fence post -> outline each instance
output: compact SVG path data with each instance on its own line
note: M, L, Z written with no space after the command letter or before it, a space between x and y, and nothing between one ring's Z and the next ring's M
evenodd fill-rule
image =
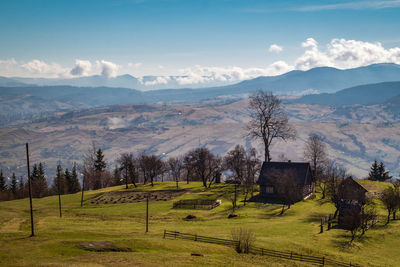
M331 220L331 214L329 214L328 223L328 230L332 229L331 228L331 222L332 218Z
M197 241L197 234L195 234L195 238L194 241Z
M163 236L164 240L166 235L166 230L164 230L164 238Z
M322 265L325 265L325 257L322 257Z
M174 235L175 233L175 240L177 237L177 232L175 230Z
M264 255L263 250L263 248L261 248L262 256Z
M323 233L323 219L321 219L320 232L321 233Z
M292 256L293 252L290 252L290 259L292 259Z

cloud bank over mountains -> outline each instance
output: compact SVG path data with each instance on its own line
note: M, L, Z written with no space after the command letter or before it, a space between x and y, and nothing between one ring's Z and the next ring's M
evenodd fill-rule
M199 85L203 84L206 85L216 82L226 84L237 82L262 76L273 76L285 73L292 70L307 70L312 68L326 66L341 69L353 68L378 63L393 63L400 64L400 47L386 48L379 42L368 42L353 40L339 39L335 38L325 45L321 45L313 38L309 38L300 44L304 50L302 54L296 58L293 62L288 62L281 60L276 61L265 67L253 67L245 68L237 66L205 66L197 65L177 70L177 76L173 76L173 81L182 86ZM54 62L48 63L44 61L37 59L27 62L21 62L12 58L10 59L0 60L0 75L9 76L22 76L54 78L67 78L84 77L92 75L100 75L106 78L113 78L122 73L127 73L128 70L141 68L143 64L138 62L134 63L118 64L104 59L92 61L81 59L76 59L74 67L66 67ZM156 76L151 80L144 80L143 77L138 77L139 82L147 86L160 85L168 85L172 78L167 76ZM279 54L283 53L283 47L277 44L273 44L269 46L268 51L272 53Z

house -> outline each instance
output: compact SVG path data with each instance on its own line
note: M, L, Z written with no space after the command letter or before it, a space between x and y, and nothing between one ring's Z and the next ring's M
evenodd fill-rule
M366 195L368 192L368 190L353 178L350 176L342 181L338 186L337 190L338 206L339 213L338 222L340 226L346 227L347 221L345 216L351 216L355 213L360 213L362 207L366 202Z
M266 198L283 198L281 189L286 189L291 194L295 193L295 196L291 198L296 202L305 199L313 193L314 189L314 183L312 177L312 172L309 163L287 161L289 162L264 162L262 166L257 184L260 185L260 196Z

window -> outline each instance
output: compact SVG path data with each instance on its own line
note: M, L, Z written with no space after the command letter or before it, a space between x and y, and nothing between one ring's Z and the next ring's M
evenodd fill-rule
M271 186L267 186L266 188L266 192L267 194L271 194L274 193L274 188Z

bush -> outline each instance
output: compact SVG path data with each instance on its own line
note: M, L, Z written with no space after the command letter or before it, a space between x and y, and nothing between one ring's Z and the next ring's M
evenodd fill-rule
M250 248L254 243L256 239L253 230L241 227L239 228L232 228L231 233L232 239L239 242L238 246L236 247L236 251L239 253L249 253Z

